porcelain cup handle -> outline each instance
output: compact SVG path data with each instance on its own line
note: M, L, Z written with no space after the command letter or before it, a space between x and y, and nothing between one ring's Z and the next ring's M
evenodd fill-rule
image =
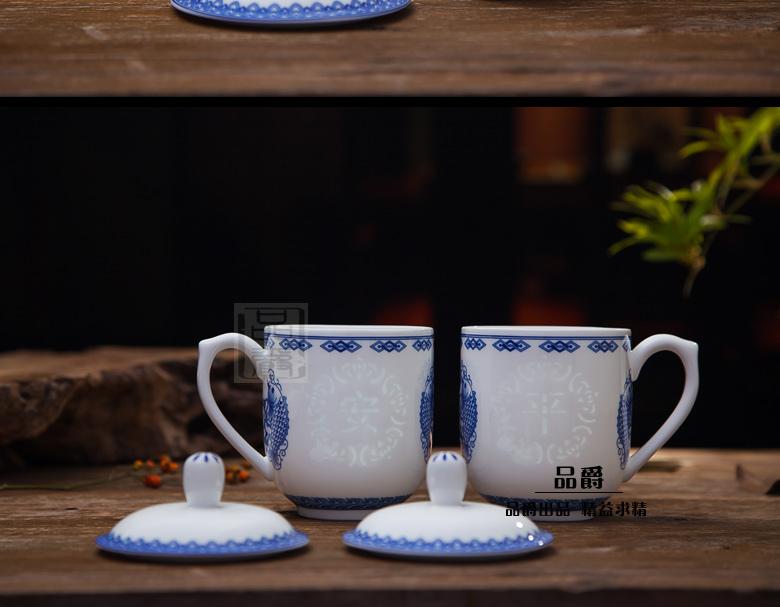
M266 351L253 340L244 335L236 333L228 333L199 342L199 356L197 372L197 384L200 397L206 411L210 418L217 428L233 447L269 480L274 480L274 468L268 458L257 451L240 435L224 416L214 398L210 382L210 373L213 362L218 354L222 351L230 349L237 349L249 357L253 364L259 377L265 378L264 361L267 355Z
M636 381L643 365L649 357L660 351L671 351L681 359L685 372L685 384L681 398L672 413L659 429L629 460L624 471L623 481L629 480L650 458L653 454L665 444L677 430L689 414L697 395L699 384L698 353L698 344L672 335L659 334L647 338L629 353L629 366L632 381Z

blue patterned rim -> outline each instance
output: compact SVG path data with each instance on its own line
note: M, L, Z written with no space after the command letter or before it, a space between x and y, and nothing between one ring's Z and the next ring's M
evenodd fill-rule
M489 344L484 340L493 340L491 346L499 352L522 353L534 347L530 342L538 341L537 347L548 353L572 353L580 349L582 343L592 352L598 354L609 354L615 352L621 347L627 352L630 347L630 336L624 336L509 336L485 334L462 333L461 337L464 349L482 351Z
M224 558L258 556L297 549L308 544L308 536L302 532L292 531L287 533L259 539L249 539L243 542L229 541L224 543L210 542L201 544L193 541L185 543L136 540L129 539L110 533L99 536L95 542L100 549L129 556L191 558Z
M540 509L540 507L551 509L554 513L563 509L571 511L580 511L586 508L594 509L608 499L607 497L602 497L590 499L539 499L517 498L480 494L484 498L490 502L510 508L518 508Z
M396 12L408 6L412 0L348 0L344 1L336 0L331 3L316 2L309 6L304 6L296 2L287 8L275 3L263 8L254 2L246 6L240 5L237 1L211 0L171 0L172 6L181 11L195 16L240 23L302 25L300 24L350 21L378 17Z
M478 557L507 555L524 553L542 549L552 543L553 535L547 531L539 530L522 537L483 541L475 540L466 542L458 540L451 541L418 539L412 540L404 538L395 539L390 537L371 534L356 529L345 533L342 537L345 544L354 548L400 555L438 557Z
M410 347L418 352L427 352L433 348L433 336L331 336L315 335L295 336L271 333L265 333L265 347L269 349L277 348L287 351L296 351L305 352L314 347L314 342L320 342L319 347L323 350L330 353L354 353L366 347L379 354L401 352Z
M327 497L314 497L290 495L285 496L292 501L296 506L304 508L322 510L373 510L401 503L408 499L411 495L385 497L349 498Z

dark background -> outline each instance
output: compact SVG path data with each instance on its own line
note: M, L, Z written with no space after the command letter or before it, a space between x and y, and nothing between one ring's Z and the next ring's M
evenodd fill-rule
M467 324L579 324L630 327L636 343L655 332L672 332L701 344L701 391L691 415L669 445L777 447L778 363L780 359L780 296L776 236L780 191L776 182L746 208L754 219L751 226L735 226L719 237L690 300L682 298L683 268L643 263L635 250L611 258L606 248L620 237L610 205L628 183L653 180L678 187L707 171L698 161L668 163L679 125L654 125L649 142L626 147L617 169L608 162L615 151L609 128L618 109L414 108L62 108L0 109L3 286L0 302L0 351L19 348L78 349L100 344L195 345L200 339L233 330L234 302L308 302L310 323L430 323L436 330L435 444L457 444L459 326ZM672 354L658 354L648 362L636 387L633 445L643 443L666 418L682 390L682 370ZM709 125L717 110L696 107L684 112L688 124ZM574 174L556 175L556 149L574 162Z

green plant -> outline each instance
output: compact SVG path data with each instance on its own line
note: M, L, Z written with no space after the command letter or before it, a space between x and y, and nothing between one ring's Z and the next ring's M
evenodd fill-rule
M723 155L719 162L706 178L695 181L687 188L672 190L656 183L650 183L643 187L636 185L629 186L613 208L633 215L618 221L618 227L629 236L612 245L609 250L612 255L634 245L650 245L642 253L642 258L650 262L676 262L686 267L688 272L683 291L686 297L690 295L695 280L706 264L707 254L717 234L733 223L748 223L749 218L737 212L780 170L780 153L772 149L772 137L780 128L780 108L761 108L747 118L718 116L715 130L691 128L691 134L699 137L682 148L679 153L685 158L704 152L715 152Z

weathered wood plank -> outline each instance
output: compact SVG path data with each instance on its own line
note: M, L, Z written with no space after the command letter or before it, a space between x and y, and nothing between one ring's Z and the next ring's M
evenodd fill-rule
M96 0L86 3L69 0L5 0L0 6L0 95L98 94L129 95L255 94L260 95L632 95L636 94L687 95L755 95L780 93L780 13L774 0L689 0L647 0L641 3L618 0L416 0L410 9L388 18L340 28L298 30L260 29L219 25L177 14L165 0Z
M195 386L197 355L196 348L157 348L99 347L80 352L19 351L0 354L0 446L4 446L6 458L61 463L115 463L162 453L176 457L202 449L224 451L229 447L206 417ZM225 353L216 360L212 372L215 393L234 420L250 438L260 441L260 386L252 383L234 383L234 353Z
M309 549L280 559L211 566L149 564L101 556L93 546L95 536L110 529L119 518L142 506L182 497L175 482L154 492L129 479L76 492L0 491L0 604L37 604L42 600L91 606L112 593L112 604L193 604L279 604L293 600L305 605L343 604L488 605L518 605L519 601L540 600L546 604L589 605L619 600L642 606L662 602L666 605L777 605L780 592L780 498L742 490L735 473L738 462L762 475L780 471L780 452L665 450L656 459L679 461L677 471L642 471L626 486L620 499L647 501L648 517L605 518L583 523L547 524L556 535L554 547L529 558L504 562L446 564L399 561L364 556L344 548L339 537L352 523L312 521L298 517L279 491L256 475L245 485L227 486L225 499L258 503L278 510L312 537ZM102 476L106 469L33 469L0 475L0 482L59 480Z

